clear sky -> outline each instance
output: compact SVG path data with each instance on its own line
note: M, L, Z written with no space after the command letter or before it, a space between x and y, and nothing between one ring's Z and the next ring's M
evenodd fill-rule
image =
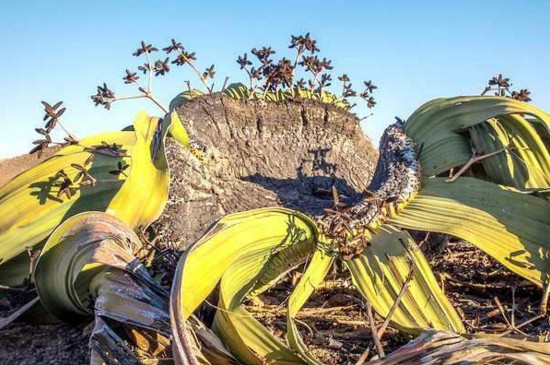
M135 68L141 61L130 55L142 40L164 47L174 37L196 53L201 69L216 63L218 84L228 75L231 82L244 81L244 75L235 62L236 56L253 47L271 45L282 55L291 55L287 47L290 35L310 32L318 40L322 56L333 58L334 74L348 73L354 82L371 79L380 87L375 96L378 102L372 117L362 123L364 131L377 144L382 131L395 115L405 118L424 102L435 97L478 94L491 76L500 72L511 78L516 88L525 87L531 89L534 104L548 111L550 106L550 1L467 0L459 1L223 1L105 1L1 0L0 5L1 42L0 73L2 100L0 107L0 158L28 152L35 135L34 128L42 125L42 109L39 100L64 101L68 109L64 117L65 124L79 137L121 128L131 123L139 108L159 115L155 107L142 100L120 103L110 112L94 107L89 98L98 83L106 81L119 96L134 91L120 80L125 68ZM189 71L178 68L174 73L157 80L155 85L158 96L168 104L171 98L184 88L184 80L195 79ZM358 114L367 113L364 104L359 104Z

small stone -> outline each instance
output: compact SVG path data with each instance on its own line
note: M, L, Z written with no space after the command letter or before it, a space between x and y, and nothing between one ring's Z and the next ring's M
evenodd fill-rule
M339 341L335 340L331 338L329 341L329 347L332 348L337 349L341 349L343 347L343 343Z

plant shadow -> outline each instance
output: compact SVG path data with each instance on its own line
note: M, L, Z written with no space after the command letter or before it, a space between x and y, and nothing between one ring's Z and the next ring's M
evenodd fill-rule
M357 203L365 196L363 192L359 192L344 179L337 176L338 164L328 161L328 155L332 148L324 148L320 149L310 149L311 158L303 158L296 170L296 178L281 178L263 175L258 173L242 177L241 180L257 184L275 193L281 205L312 215L321 215L324 209L333 206L333 199L332 188L335 187L339 196L340 202L350 205Z

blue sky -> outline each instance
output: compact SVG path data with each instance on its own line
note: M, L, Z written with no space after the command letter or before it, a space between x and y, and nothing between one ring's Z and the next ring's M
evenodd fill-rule
M334 74L348 73L355 82L372 79L379 88L375 96L378 102L374 116L361 123L365 132L376 144L383 130L395 115L405 118L424 102L435 97L478 94L491 76L500 72L510 77L517 88L526 87L532 91L534 104L548 111L550 106L550 1L372 1L186 1L41 1L5 0L0 2L1 41L0 74L3 100L0 104L0 158L27 153L35 136L34 128L41 126L42 111L40 100L54 101L63 100L68 109L63 122L79 137L121 128L129 124L139 109L159 115L155 107L142 100L120 103L110 112L94 107L89 98L98 83L105 81L121 96L134 90L122 83L124 68L135 68L141 61L130 55L142 40L164 47L172 36L197 53L200 68L216 64L218 84L227 75L232 82L245 80L235 61L237 56L253 47L271 45L282 55L292 55L287 48L290 35L310 32L318 40L322 56L333 58ZM188 70L178 68L174 73L157 80L155 87L157 95L168 104L171 98L184 88L184 79L197 80ZM368 112L361 102L356 110L360 115Z

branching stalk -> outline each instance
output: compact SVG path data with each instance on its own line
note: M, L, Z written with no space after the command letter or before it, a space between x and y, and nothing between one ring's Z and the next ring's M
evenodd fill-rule
M166 114L170 113L169 112L168 108L167 108L151 93L149 92L141 94L123 97L117 97L117 98L113 100L113 102L120 101L137 99L146 98L150 100L155 104Z
M148 81L147 92L150 93L152 92L152 77L153 69L150 61L149 52L144 52L146 57L148 70Z
M372 336L376 349L380 358L381 358L385 357L385 353L379 337L378 334L374 320L371 303L368 300L366 303L367 309L367 313Z
M70 138L76 141L78 140L75 136L66 129L62 123L58 120L57 123Z
M201 72L197 69L192 61L188 58L186 56L182 51L178 49L178 53L193 70L199 77L201 81L206 88L209 92L210 93L212 93L212 89L208 84L206 80L203 76Z
M475 150L472 151L472 156L462 168L453 176L446 180L449 183L453 183L469 169L472 165L485 159L499 154L506 151L510 149L509 146L503 148L484 155L476 156Z

